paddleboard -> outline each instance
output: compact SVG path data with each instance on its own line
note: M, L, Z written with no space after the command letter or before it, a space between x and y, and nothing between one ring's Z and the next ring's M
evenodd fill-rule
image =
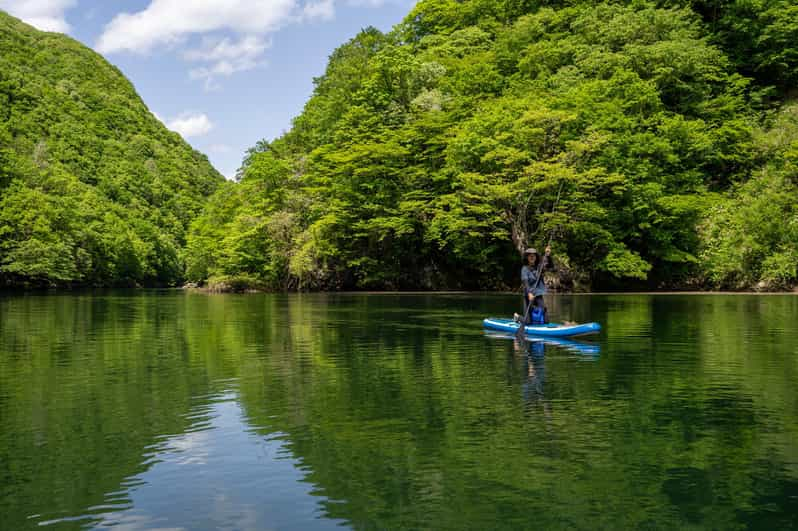
M547 337L569 337L597 333L601 330L601 326L596 322L568 325L564 324L552 323L544 325L529 325L525 326L525 334L530 336ZM516 333L520 324L511 319L497 318L484 318L483 325L486 329L512 333Z

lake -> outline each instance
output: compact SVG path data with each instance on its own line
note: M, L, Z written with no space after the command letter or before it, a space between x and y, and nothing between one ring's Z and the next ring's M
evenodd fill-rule
M510 316L520 303L518 295L452 294L366 294L210 295L173 291L0 296L0 528L237 529L612 529L798 529L798 297L793 295L607 295L546 297L550 318L601 322L602 334L570 342L523 342L485 334L480 323L485 316Z

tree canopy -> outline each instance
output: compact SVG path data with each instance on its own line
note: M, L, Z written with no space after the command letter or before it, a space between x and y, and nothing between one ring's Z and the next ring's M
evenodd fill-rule
M369 27L334 52L313 94L291 130L276 140L260 142L246 157L237 182L217 194L191 227L187 257L189 278L199 281L231 281L271 288L492 288L517 284L518 250L552 241L560 261L560 280L575 287L682 286L742 287L761 281L775 288L796 283L798 250L794 154L796 143L794 106L779 110L796 78L794 6L785 3L575 2L421 0L398 27L386 35Z
M188 223L201 212L205 200L224 180L203 155L192 149L178 134L170 131L151 114L125 76L96 53L64 35L40 32L0 11L0 223L0 284L41 286L178 284L184 277L183 251Z
M369 27L334 51L308 102L284 136L260 141L245 154L236 182L225 183L209 162L151 115L126 79L99 56L67 37L39 32L3 14L0 21L0 285L122 285L175 284L186 280L236 288L317 289L507 288L517 286L519 250L552 242L558 260L560 285L572 289L694 287L784 289L798 283L798 118L794 101L798 70L798 6L785 0L735 2L664 0L625 2L541 2L537 0L423 0L388 34Z

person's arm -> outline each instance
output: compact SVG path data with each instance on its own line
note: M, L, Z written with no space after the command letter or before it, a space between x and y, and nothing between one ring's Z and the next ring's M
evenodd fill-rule
M532 277L532 273L529 267L525 265L522 268L521 275L523 286L527 297L531 302L532 290L532 285L533 281Z

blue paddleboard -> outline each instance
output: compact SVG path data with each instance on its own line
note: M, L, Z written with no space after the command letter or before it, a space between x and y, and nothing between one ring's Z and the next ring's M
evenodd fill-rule
M601 326L596 322L570 325L551 323L544 325L529 325L525 326L525 334L530 336L547 337L569 337L597 333L601 330ZM520 325L511 319L497 318L484 318L483 325L486 329L512 333L516 333Z

